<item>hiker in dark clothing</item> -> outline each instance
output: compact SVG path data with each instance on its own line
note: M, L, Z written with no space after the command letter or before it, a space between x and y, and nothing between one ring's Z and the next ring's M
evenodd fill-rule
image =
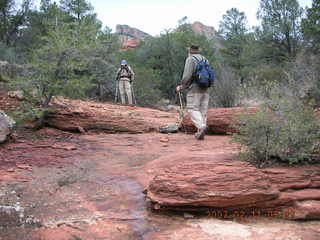
M119 81L118 84L119 89L121 98L121 102L122 104L126 104L126 98L127 96L129 106L130 105L133 105L132 86L131 88L132 81L134 80L134 75L135 75L132 69L128 64L126 60L121 60L120 65L121 65L117 72L117 75L116 80Z

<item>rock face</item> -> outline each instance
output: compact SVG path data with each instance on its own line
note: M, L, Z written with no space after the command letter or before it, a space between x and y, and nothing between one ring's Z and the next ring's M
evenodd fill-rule
M126 50L135 48L139 46L141 41L147 38L151 37L152 36L148 34L135 28L130 27L127 25L117 25L116 28L116 34L118 34L120 38L122 46L122 50Z
M0 143L1 143L5 142L8 136L10 135L15 124L15 121L12 119L2 111L0 109Z
M124 50L133 49L139 46L141 42L141 40L152 37L152 36L138 29L130 27L131 26L125 25L117 25L116 28L116 34L118 34L119 35L122 47L121 49ZM195 22L192 24L190 24L191 29L196 33L200 35L202 35L210 39L216 39L215 47L220 48L222 47L221 41L221 37L219 36L214 28L215 27L207 26L199 22Z
M145 132L158 131L161 126L178 121L176 113L170 113L144 108L122 106L104 103L88 102L77 100L68 100L60 98L55 98L51 103L51 109L45 119L45 123L50 126L63 130L71 131L84 132L90 130L97 130L109 133L125 132L128 133L141 133Z
M215 42L213 47L218 49L222 49L223 47L223 39L217 32L213 27L205 25L200 22L193 22L195 23L191 24L191 29L197 34L204 36L209 39L214 39L215 41L213 42Z
M207 154L182 156L176 155L172 155L172 162L179 163L172 167L164 168L160 168L147 189L147 198L152 202L154 209L169 208L180 210L191 209L195 211L204 211L204 209L212 209L211 213L221 211L221 218L248 216L261 216L294 219L320 219L320 165L293 167L278 167L266 169L258 169L242 161L215 159L212 154Z
M192 30L196 33L204 36L210 39L218 37L216 30L213 28L215 27L207 26L201 23L196 21L192 24L191 25Z
M236 123L235 119L239 114L246 113L253 113L257 110L256 109L255 107L245 108L239 107L235 107L237 108L213 108L208 110L208 118L207 122L208 126L208 133L220 133L218 134L235 133L237 130L232 127ZM182 126L185 131L190 132L196 132L196 129L191 120L189 114L186 114L185 117L182 122Z
M129 36L133 38L140 39L144 39L152 36L138 29L131 27L127 25L117 25L116 28L116 33L121 35L125 35Z

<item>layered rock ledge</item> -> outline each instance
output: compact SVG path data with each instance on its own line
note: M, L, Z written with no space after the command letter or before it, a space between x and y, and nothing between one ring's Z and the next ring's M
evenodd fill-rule
M208 153L199 155L193 154L187 156L171 155L171 162L177 163L173 166L164 166L154 171L154 176L147 189L147 198L154 209L166 209L199 211L201 212L210 210L215 211L222 211L224 217L237 217L236 214L249 215L256 215L275 217L280 217L294 219L320 219L320 165L292 167L276 167L265 169L259 169L247 163L236 160L228 160L221 158L217 158L213 155Z
M208 110L207 124L208 126L208 133L216 134L220 134L235 133L236 129L235 130L234 125L236 122L236 117L244 113L253 113L257 111L257 107L250 107L246 108L242 107L235 107L233 108L213 108ZM196 129L191 120L189 115L187 113L186 115L182 122L182 128L187 132L196 132Z
M97 130L109 133L143 133L155 131L159 131L159 128L168 124L173 123L178 121L178 117L176 113L165 112L157 110L139 107L121 106L108 103L102 103L74 100L69 100L61 98L55 98L51 103L50 109L45 119L45 123L49 126L62 130L68 131L83 132L90 130Z

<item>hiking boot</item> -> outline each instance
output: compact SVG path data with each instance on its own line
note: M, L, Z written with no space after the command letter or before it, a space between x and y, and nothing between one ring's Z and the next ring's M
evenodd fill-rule
M199 129L197 133L195 134L195 138L198 140L204 140L204 137L206 132L206 128L201 128L203 129Z

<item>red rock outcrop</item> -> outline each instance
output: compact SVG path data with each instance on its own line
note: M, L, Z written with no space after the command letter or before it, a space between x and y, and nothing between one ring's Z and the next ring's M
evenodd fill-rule
M141 41L140 39L133 38L129 36L121 35L119 36L121 43L121 50L123 51L136 48L140 45Z
M132 49L137 47L140 45L141 41L149 37L151 37L152 36L138 29L130 27L131 26L125 25L117 25L116 28L116 34L118 34L120 38L122 48L120 49L125 50Z
M45 119L45 123L49 126L62 130L71 131L84 132L88 130L97 130L110 133L122 132L133 133L141 133L145 132L158 131L161 126L178 121L178 117L176 113L171 113L140 107L133 107L123 106L105 103L90 102L77 100L70 100L59 98L55 98L51 103L51 107Z
M215 31L214 27L208 26L205 25L200 22L197 21L192 24L191 25L192 30L196 33L200 35L202 35L210 39L212 38L216 38L218 36L216 30Z
M320 165L293 167L276 167L265 169L259 169L241 161L232 160L232 161L215 157L212 153L198 155L196 154L186 156L176 155L172 155L172 161L178 164L170 167L160 167L156 172L147 189L147 197L155 209L172 209L181 210L190 209L194 211L204 211L204 209L220 210L225 218L230 217L237 217L237 214L288 218L293 219L320 219Z
M256 108L254 107L245 108L241 107L236 107L234 108L213 108L208 110L208 118L207 122L208 128L208 133L220 133L218 134L235 133L236 129L232 126L236 123L235 119L239 114L246 113L252 113L256 112ZM196 129L191 120L189 114L186 114L186 115L182 122L182 126L185 131L190 132L196 132Z
M141 44L141 40L152 37L152 36L136 28L131 27L127 25L117 25L116 28L116 34L118 34L120 38L121 44L121 50L125 51L126 50L133 49L137 47ZM214 39L218 40L215 43L215 47L220 48L222 48L222 40L223 40L218 34L214 27L209 26L205 25L200 22L197 21L192 24L188 25L195 33L204 36L209 39Z
M196 21L192 24L191 25L191 29L197 34L204 36L209 39L214 39L214 46L212 47L219 49L223 48L223 39L217 32L214 28L215 27L208 26Z

